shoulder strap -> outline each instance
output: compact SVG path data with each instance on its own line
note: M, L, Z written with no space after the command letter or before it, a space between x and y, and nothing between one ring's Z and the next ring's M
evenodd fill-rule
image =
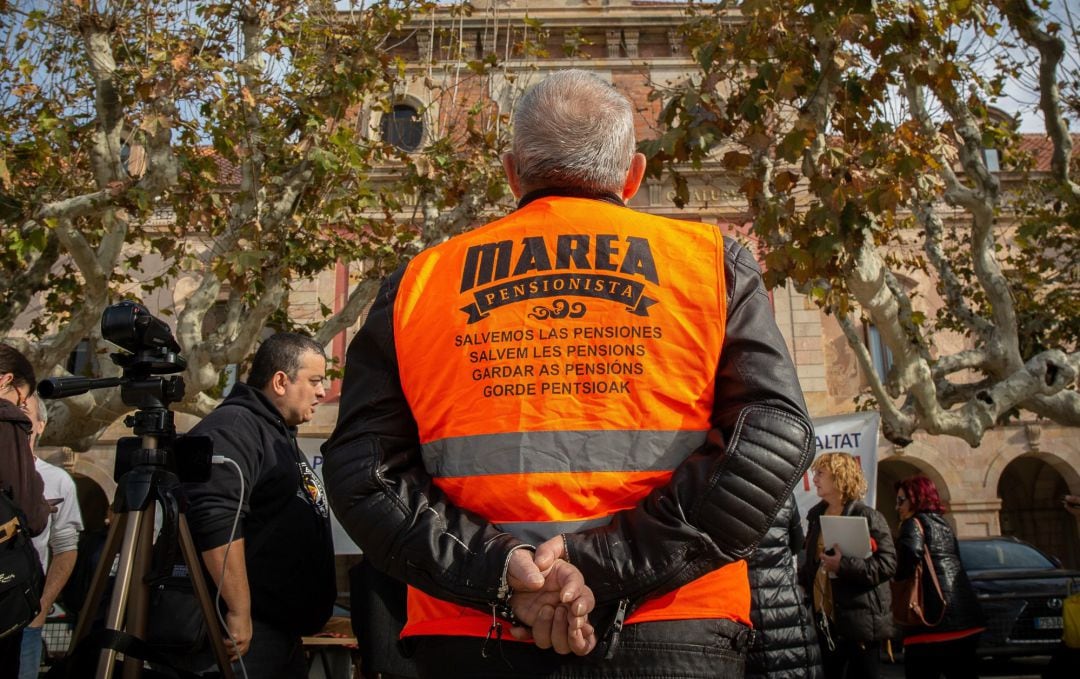
M913 517L916 526L916 530L923 536L924 549L923 560L925 568L924 569L928 574L933 584L938 598L942 603L940 614L935 621L931 623L927 621L930 626L937 625L943 619L945 612L945 601L930 553L929 544L922 526L917 517Z
M0 492L0 544L5 543L21 531L26 532L28 540L30 535L26 530L26 515L14 501L10 488L3 488Z

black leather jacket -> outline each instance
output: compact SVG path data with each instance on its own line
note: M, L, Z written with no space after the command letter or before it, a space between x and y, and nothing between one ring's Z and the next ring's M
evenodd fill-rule
M725 239L725 272L729 301L724 345L716 376L716 398L708 440L676 469L668 485L655 490L636 507L616 514L608 525L565 536L571 562L580 568L597 599L598 633L602 634L618 603L627 611L646 599L670 591L728 563L747 558L812 459L815 441L794 367L780 333L758 267L751 254L731 239ZM454 506L432 482L421 458L417 427L401 389L393 332L393 306L403 269L384 282L363 326L349 346L337 428L324 446L326 487L336 516L376 568L443 600L486 610L498 598L500 582L511 550L521 542L474 514Z
M901 523L897 545L898 563L894 579L899 581L912 577L916 565L922 561L924 550L928 547L946 606L944 616L935 627L904 627L904 637L926 633L939 633L974 629L983 626L985 622L977 596L960 562L958 544L955 535L940 513L919 513ZM936 595L931 596L933 584L929 577L923 577L924 602L935 601ZM941 614L939 609L930 607L928 611L928 621ZM917 519L925 532L920 533L915 525Z

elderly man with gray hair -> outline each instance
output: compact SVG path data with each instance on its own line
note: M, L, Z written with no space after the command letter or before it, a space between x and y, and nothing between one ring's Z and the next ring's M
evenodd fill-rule
M555 72L524 94L516 110L512 150L502 159L510 187L519 201L514 213L425 251L387 279L349 350L337 426L324 448L326 482L333 509L373 566L408 585L408 614L401 633L424 677L741 677L751 636L746 558L763 535L811 460L815 443L796 375L752 255L712 225L663 218L627 208L643 180L646 159L635 151L634 113L628 100L611 85L587 71Z
M33 539L41 563L45 570L45 582L41 600L41 612L23 631L19 679L31 679L37 677L43 648L42 633L47 615L70 577L76 563L79 534L84 528L75 484L67 471L42 459L37 444L44 432L48 421L47 409L38 395L34 394L27 399L26 412L31 421L30 445L35 455L35 469L43 480L45 499L57 509L50 516L45 530Z

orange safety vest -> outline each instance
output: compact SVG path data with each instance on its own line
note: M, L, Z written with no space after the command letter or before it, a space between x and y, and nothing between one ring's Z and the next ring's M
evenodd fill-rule
M722 235L714 225L665 219L589 198L549 197L536 200L508 216L423 252L406 267L394 307L394 329L402 389L417 422L425 467L451 501L534 545L558 534L606 524L613 513L633 507L653 489L667 483L674 469L706 439L714 398L715 377L724 338L726 307ZM672 592L644 602L625 622L728 617L749 625L749 588L745 562L736 562L712 572ZM445 602L410 587L405 635L486 636L492 615Z

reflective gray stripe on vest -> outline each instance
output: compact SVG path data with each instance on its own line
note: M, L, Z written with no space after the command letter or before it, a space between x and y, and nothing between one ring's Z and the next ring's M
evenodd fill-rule
M511 534L528 544L537 545L557 535L565 533L572 533L591 528L606 525L611 522L611 516L576 521L528 522L510 522L495 524L499 529Z
M449 438L423 444L423 458L426 469L434 477L455 477L506 474L523 474L553 472L642 471L671 471L705 441L706 431L542 431L507 433Z

